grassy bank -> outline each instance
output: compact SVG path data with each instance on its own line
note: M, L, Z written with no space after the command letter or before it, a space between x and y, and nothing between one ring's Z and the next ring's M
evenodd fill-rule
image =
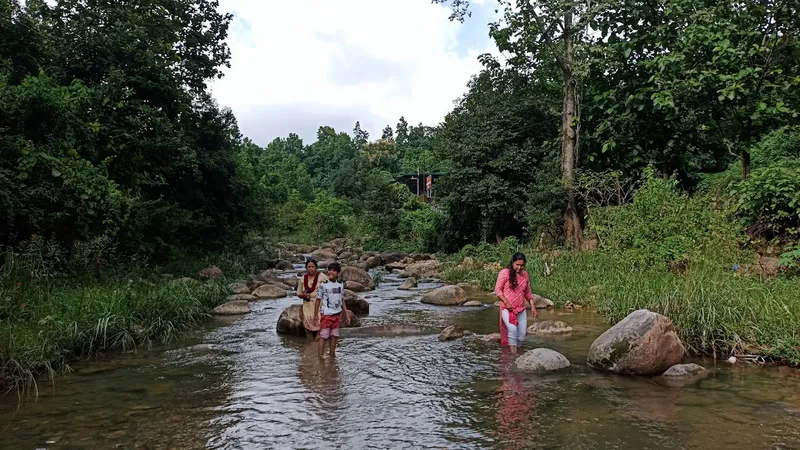
M550 298L560 307L569 302L595 308L613 324L634 310L644 308L664 314L674 321L683 341L692 352L726 357L731 354L756 354L791 365L800 365L800 279L767 279L754 275L746 276L710 266L689 268L683 275L659 269L637 270L623 254L608 252L565 253L548 258L552 274L545 276L544 260L530 251L528 269L531 274L534 292ZM479 268L473 270L457 267L454 259L443 276L450 282L477 282L484 289L492 289L497 271ZM476 261L475 267L488 262L500 262L498 258L489 257Z
M41 276L27 265L8 257L0 272L0 389L34 394L38 389L36 379L69 371L69 363L75 359L120 350L130 350L144 346L167 343L180 333L207 320L211 309L225 300L228 282L245 274L249 268L233 255L205 260L179 261L170 266L107 271L102 277ZM197 271L208 264L208 260L216 261L226 275L223 279L203 281L172 282L162 274L169 272L176 278L188 275L197 276Z

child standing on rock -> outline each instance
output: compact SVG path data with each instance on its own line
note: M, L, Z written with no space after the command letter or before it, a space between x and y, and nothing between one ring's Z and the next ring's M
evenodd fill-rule
M328 280L319 285L316 300L316 304L315 317L320 317L321 311L318 351L320 357L324 356L324 348L326 343L330 340L330 356L335 358L335 350L339 335L343 312L346 323L349 323L349 313L343 299L344 289L344 285L337 279L342 267L337 263L331 263L328 268Z

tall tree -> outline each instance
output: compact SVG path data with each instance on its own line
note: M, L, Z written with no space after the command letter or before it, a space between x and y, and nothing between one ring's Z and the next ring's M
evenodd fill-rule
M387 140L394 141L394 133L392 127L388 124L383 130L381 138L383 140Z

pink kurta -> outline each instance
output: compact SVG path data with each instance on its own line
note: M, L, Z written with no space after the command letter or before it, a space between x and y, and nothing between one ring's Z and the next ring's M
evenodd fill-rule
M512 314L509 314L511 320L516 320L516 315L526 309L526 302L531 300L533 296L530 286L528 272L522 271L516 275L517 287L513 288L509 280L509 269L505 268L499 272L495 288L495 295L504 297L513 308ZM508 346L508 331L501 317L500 324L501 346ZM502 309L506 307L504 304L500 306L502 315Z

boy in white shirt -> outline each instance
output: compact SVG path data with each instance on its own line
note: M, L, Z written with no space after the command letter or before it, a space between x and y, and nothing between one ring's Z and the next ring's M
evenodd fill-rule
M346 323L349 323L349 312L343 299L344 291L344 286L338 279L341 268L340 264L336 263L331 263L327 269L328 280L318 286L318 291L316 299L316 307L315 316L319 319L320 327L318 349L318 356L323 357L325 344L330 340L330 356L335 358L335 350L339 335L343 312Z

